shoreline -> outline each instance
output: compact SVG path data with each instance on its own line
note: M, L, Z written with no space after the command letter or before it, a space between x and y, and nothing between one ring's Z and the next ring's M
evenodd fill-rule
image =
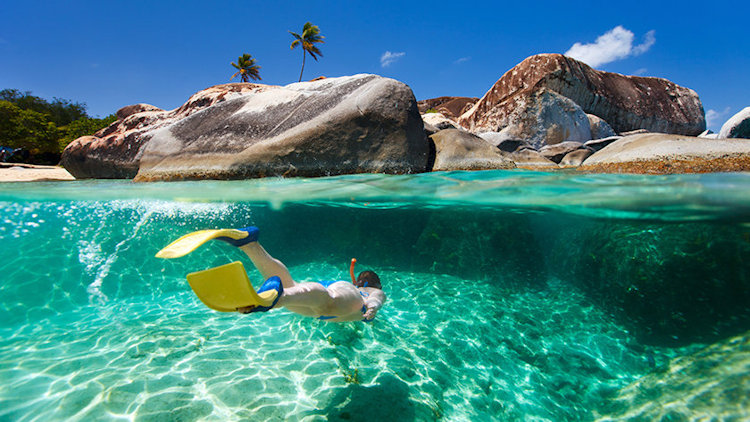
M69 181L76 180L70 173L60 166L54 166L36 165L20 163L0 163L0 182L28 182L51 181Z

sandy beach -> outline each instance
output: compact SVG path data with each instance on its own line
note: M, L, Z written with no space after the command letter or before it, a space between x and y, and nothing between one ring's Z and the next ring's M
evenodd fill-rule
M41 181L62 181L75 180L75 178L63 168L58 166L48 166L24 164L12 163L0 163L0 182L18 182Z

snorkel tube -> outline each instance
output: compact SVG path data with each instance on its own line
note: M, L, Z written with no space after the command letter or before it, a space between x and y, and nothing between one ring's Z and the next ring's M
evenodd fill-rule
M357 261L356 258L352 258L349 270L350 275L352 282L352 283L356 285L356 281L354 273L354 268Z

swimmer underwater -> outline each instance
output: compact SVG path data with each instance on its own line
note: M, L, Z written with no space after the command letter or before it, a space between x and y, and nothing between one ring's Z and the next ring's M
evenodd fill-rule
M247 255L266 281L257 293L273 289L279 292L276 301L269 307L255 306L238 308L239 313L265 312L274 308L282 307L298 314L335 322L358 321L372 321L386 300L386 296L382 290L380 279L374 271L362 271L354 282L338 281L296 282L291 276L286 266L280 261L272 257L258 242L259 228L252 226L238 230L248 233L247 237L240 239L221 237L216 238L238 247Z

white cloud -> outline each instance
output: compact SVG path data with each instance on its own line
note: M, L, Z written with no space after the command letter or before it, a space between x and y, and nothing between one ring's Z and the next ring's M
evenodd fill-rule
M655 44L655 31L651 30L644 35L643 43L633 47L634 33L621 26L618 26L602 35L597 38L596 42L587 44L576 43L564 54L568 56L584 62L593 67L597 67L601 65L626 58L632 56L640 55L648 51Z
M730 112L730 107L726 107L723 111L717 111L710 108L706 113L706 122L707 126L712 127L716 125L720 125L724 123L724 119Z
M453 64L459 64L464 63L470 60L472 58L470 57L462 57L453 62L455 63Z
M645 68L640 68L633 72L633 75L637 76L641 76L646 74L649 71Z
M393 63L401 58L407 54L404 52L394 52L386 51L380 58L381 67L385 68L389 66Z

